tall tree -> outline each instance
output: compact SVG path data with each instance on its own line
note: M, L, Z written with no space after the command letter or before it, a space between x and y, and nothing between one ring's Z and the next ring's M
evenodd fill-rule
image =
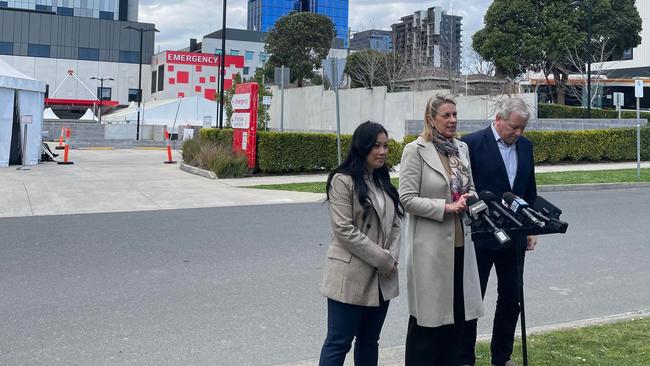
M375 86L382 86L387 84L387 80L385 66L385 60L388 55L375 50L364 50L354 53L348 56L344 72L351 77L351 87L354 88L362 87L371 88Z
M308 12L292 12L278 20L268 34L266 40L266 51L271 55L267 63L267 76L271 73L274 67L286 66L291 69L291 80L302 86L304 79L310 79L314 74L313 70L321 68L321 60L327 57L336 35L335 27L331 19L325 16Z
M526 71L543 72L547 80L552 74L555 80L554 100L560 103L564 103L564 93L568 75L565 71L571 67L570 56L567 51L584 47L587 41L587 5L592 7L592 41L597 40L611 46L611 54L617 55L638 45L641 41L640 34L642 24L640 16L633 0L582 0L582 6L577 7L569 0L494 0L487 12L484 21L485 27L474 35L472 46L486 60L494 63L497 76L514 79Z

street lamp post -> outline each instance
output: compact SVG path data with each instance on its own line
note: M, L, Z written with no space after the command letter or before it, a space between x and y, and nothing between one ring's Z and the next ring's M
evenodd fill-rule
M586 47L587 57L587 100L588 118L591 118L591 103L592 105L591 96L592 91L591 84L592 83L591 76L592 52L592 6L588 0L576 0L571 3L572 6L578 6L582 5L586 7L587 13L587 43Z
M130 26L128 26L123 29L127 29L137 31L140 33L139 54L139 71L138 82L137 105L137 117L136 136L136 140L139 140L140 122L140 107L142 96L142 89L141 85L142 79L142 62L143 36L145 32L159 32L156 28L151 28L147 29Z
M99 124L101 124L102 118L102 102L103 98L102 97L104 81L112 81L115 79L108 77L110 78L96 77L92 77L89 79L93 80L97 80L100 81L100 94L98 99L99 101Z
M219 87L220 89L219 104L220 108L219 113L219 119L218 123L219 129L223 129L223 122L224 100L224 77L225 73L226 47L226 13L227 7L226 5L227 1L223 0L223 6L222 29L221 41L222 49L221 47L220 68L219 72L220 78L220 83Z

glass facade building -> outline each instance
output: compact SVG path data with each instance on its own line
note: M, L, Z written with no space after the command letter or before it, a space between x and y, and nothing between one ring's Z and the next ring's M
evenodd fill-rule
M337 38L342 40L346 49L348 46L347 38L348 28L348 18L349 0L248 0L248 13L247 30L253 30L267 32L271 29L279 18L286 15L293 10L305 12L311 12L329 17L334 23Z
M138 0L6 0L1 2L0 7L15 9L29 10L67 16L85 17L109 20L137 21L137 12Z

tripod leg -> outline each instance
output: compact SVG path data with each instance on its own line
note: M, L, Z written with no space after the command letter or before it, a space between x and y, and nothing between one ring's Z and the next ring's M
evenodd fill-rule
M523 269L523 265L524 255L526 248L521 246L525 244L525 240L517 240L517 260L516 258L517 265L517 269L520 277L519 280L519 292L520 317L522 340L522 350L523 366L528 366L527 344L526 335L525 311L524 300L524 292Z

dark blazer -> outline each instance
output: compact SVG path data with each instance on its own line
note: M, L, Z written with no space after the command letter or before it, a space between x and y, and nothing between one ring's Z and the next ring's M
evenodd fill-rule
M461 139L469 146L469 153L475 187L477 192L489 189L499 200L505 192L511 192L522 198L532 206L537 197L533 151L533 145L530 140L522 136L516 142L518 164L517 165L517 173L514 181L514 185L511 189L505 166L491 128L491 126L465 136Z

